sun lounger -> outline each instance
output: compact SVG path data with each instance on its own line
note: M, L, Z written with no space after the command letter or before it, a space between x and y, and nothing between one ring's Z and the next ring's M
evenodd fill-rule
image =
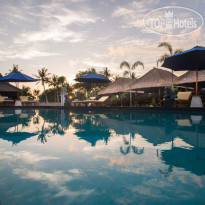
M182 103L190 103L191 99L192 92L191 91L188 91L184 92L178 92L176 100L177 104L179 104L180 107Z
M72 101L72 105L77 106L83 106L81 107L85 106L88 106L97 105L95 106L99 105L97 106L107 105L107 101L109 97L110 96L104 96L102 97L98 100L91 100L77 101Z
M4 103L9 104L7 103L11 104L9 103L14 103L14 99L13 101L12 98L8 98L7 96L0 96L0 104L6 104Z
M29 99L29 96L20 96L20 101L21 99L22 104L30 104L35 105L33 104L39 102L34 99Z

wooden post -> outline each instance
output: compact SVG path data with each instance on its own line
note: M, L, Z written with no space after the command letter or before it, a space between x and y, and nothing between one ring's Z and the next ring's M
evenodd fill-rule
M132 99L131 86L131 80L130 82L130 107L132 107ZM131 79L132 79L132 78L131 77Z
M174 87L173 78L173 69L172 71L172 91Z
M18 90L17 95L17 100L20 100L19 91L19 82L17 82L17 86Z
M198 94L198 66L197 64L196 71L196 97Z
M199 61L199 57L197 53L196 66L196 97L198 94L198 73Z

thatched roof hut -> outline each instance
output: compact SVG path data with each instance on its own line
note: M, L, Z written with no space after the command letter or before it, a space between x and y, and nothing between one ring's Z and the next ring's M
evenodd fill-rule
M172 82L172 73L168 71L156 68L153 68L153 69L149 71L135 82L135 83L132 84L131 89L136 90L136 89L153 88L169 86L171 86ZM173 76L174 80L177 78L174 74Z
M195 83L196 81L196 71L189 71L179 77L175 80L175 84L184 84ZM201 71L198 71L198 82L205 82L205 70Z
M5 96L7 96L11 98L15 98L13 99L17 98L17 96L18 88L6 82L0 82L0 95ZM1 73L0 72L0 77L2 77Z
M18 88L6 82L0 82L0 92L17 92L18 90ZM0 78L3 77L1 73L0 74Z
M17 92L18 90L18 88L8 83L4 82L0 82L0 92Z
M110 84L106 87L100 91L99 90L98 95L108 95L122 93L126 92L130 88L130 84L132 84L137 81L136 80L129 78L123 78L121 77L117 79L117 80Z

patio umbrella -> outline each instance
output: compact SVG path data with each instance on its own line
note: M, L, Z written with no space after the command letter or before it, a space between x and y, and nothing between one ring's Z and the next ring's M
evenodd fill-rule
M162 66L163 67L169 68L175 71L194 70L196 71L196 96L198 93L198 71L203 70L205 70L205 47L195 46L197 47L195 47L191 49L177 54L170 57L166 58Z
M205 47L197 46L191 49L177 54L170 57L166 58L162 66L163 67L169 68L176 71L191 70L195 70L196 72L196 96L198 95L198 71L203 70L205 70ZM200 97L195 97L196 98L192 98L191 108L192 107L203 107L203 105Z
M93 84L96 83L109 83L110 81L109 79L99 75L95 73L92 73L88 74L84 76L79 77L75 79L76 81L81 82L88 83L92 83L92 88L93 86ZM93 93L92 91L92 95L93 97Z
M36 79L35 79L20 72L15 72L0 78L0 82L17 82L15 83L24 82L34 82L38 80ZM19 100L19 89L18 91L17 97ZM19 88L19 84L17 84L18 89Z

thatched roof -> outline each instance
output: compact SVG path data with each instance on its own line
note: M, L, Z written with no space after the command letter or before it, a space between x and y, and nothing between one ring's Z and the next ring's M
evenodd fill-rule
M133 84L136 80L128 78L123 78L121 77L117 79L117 80L110 84L106 87L100 91L99 90L98 95L105 95L114 94L126 92L128 89L129 91L130 84Z
M4 82L0 82L0 92L17 92L18 90L18 88L8 83Z
M135 82L136 83L132 84L131 89L138 89L149 88L158 87L171 86L172 82L172 73L168 71L156 68L153 68L153 69L149 71ZM177 78L175 75L173 77L174 79Z
M175 84L182 84L191 83L195 83L196 81L196 71L189 71L187 72L179 77L177 77L179 78L175 80ZM205 82L205 72L204 70L202 71L198 71L198 82Z

